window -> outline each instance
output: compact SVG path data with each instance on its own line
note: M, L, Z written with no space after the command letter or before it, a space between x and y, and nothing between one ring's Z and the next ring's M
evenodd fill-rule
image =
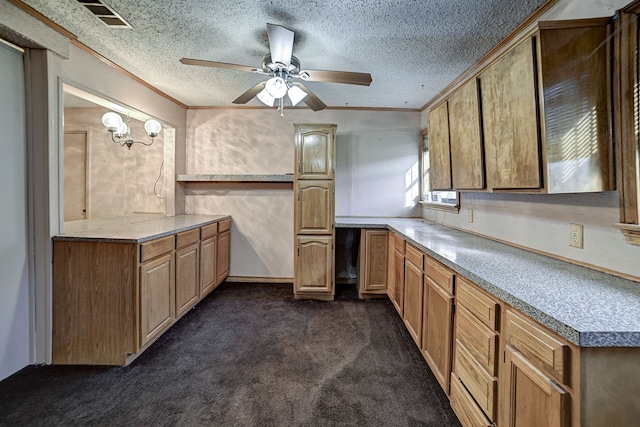
M428 133L426 129L421 132L421 149L422 153L421 157L422 185L422 199L421 204L426 207L440 209L450 210L455 212L459 212L459 201L458 192L454 191L431 191L431 188L429 174L430 165L429 160L429 154Z

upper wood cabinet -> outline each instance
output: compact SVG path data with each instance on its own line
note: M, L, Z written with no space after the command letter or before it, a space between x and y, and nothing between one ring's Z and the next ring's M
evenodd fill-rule
M507 52L480 75L482 112L488 188L498 190L536 190L549 193L562 193L614 190L608 92L610 82L609 71L608 19L588 19L590 20L539 22L534 34L527 37Z
M430 179L433 190L478 190L547 193L568 193L606 191L615 189L611 131L610 78L609 18L567 21L539 22L526 36L499 56L428 113Z
M449 120L449 130L451 158L452 185L454 189L467 190L481 190L485 187L484 158L478 86L477 80L473 78L452 95L448 100Z
M295 132L296 156L296 179L333 180L335 175L334 162L334 156L336 129L336 125L295 125Z
M450 144L448 103L444 102L429 112L428 116L429 172L429 177L431 185L431 190L448 190L452 188L451 171L451 161Z
M526 39L508 52L480 76L481 85L487 176L488 187L494 189L536 189L542 187L542 179L539 150L539 141L538 137L534 53L535 39Z

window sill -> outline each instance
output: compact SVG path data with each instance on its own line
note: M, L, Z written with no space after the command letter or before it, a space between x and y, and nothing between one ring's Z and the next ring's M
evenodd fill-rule
M422 201L419 202L422 208L426 208L430 209L441 210L458 214L460 209L459 205L449 205L433 203Z
M627 243L640 246L640 225L620 223L615 223L617 224L613 224L613 227L620 229L627 242Z

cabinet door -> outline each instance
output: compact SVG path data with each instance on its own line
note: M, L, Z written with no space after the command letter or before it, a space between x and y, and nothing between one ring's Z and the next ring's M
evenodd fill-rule
M200 296L202 297L214 289L217 284L216 263L217 265L217 235L201 242L200 251Z
M387 244L387 258L388 262L387 271L387 295L393 303L395 292L396 283L395 280L395 243L393 234L390 230L387 234L388 239Z
M394 249L393 259L394 258L393 264L394 270L394 286L393 290L392 301L401 317L403 314L404 297L405 267L405 259L404 254Z
M450 97L448 101L451 158L452 184L454 189L484 189L484 164L478 87L476 79L472 79Z
M448 190L452 188L450 142L448 104L445 102L432 110L428 113L429 177L432 190Z
M404 322L409 332L420 349L422 336L423 297L423 278L422 269L411 263L407 257L405 264L405 272L404 313Z
M228 230L223 232L218 235L218 242L216 264L217 279L216 282L218 284L222 283L226 277L228 277L230 270L230 230Z
M297 197L295 209L295 234L333 234L334 210L333 203L334 197L333 182L329 181L319 181L310 180L296 182L297 192Z
M537 92L535 74L534 39L526 39L489 67L480 77L487 178L487 187L493 189L533 189L542 187L542 182L538 125Z
M199 260L200 256L199 249L199 242L192 245L176 250L176 270L175 295L176 301L175 305L176 309L176 317L178 317L188 310L197 302L199 295Z
M309 179L332 180L334 177L334 164L333 164L335 145L335 126L320 126L300 125L296 127L296 136L295 140L296 146L296 179Z
M296 270L294 288L296 293L328 294L333 295L334 291L333 284L333 240L332 236L297 236L297 254L295 266Z
M432 279L424 275L424 297L425 313L423 317L423 327L422 348L423 354L432 371L446 393L449 394L449 382L451 371L452 330L453 314L453 296L436 284Z
M507 345L505 355L505 368L501 373L501 380L505 381L502 387L504 394L504 419L501 425L512 427L541 426L552 427L569 426L569 397L565 391L553 381L524 358L522 354Z
M164 330L171 325L174 318L174 294L175 290L174 281L174 253L170 252L140 266L140 345L144 346Z
M387 260L388 232L380 230L362 230L360 248L361 246L361 254L360 263L361 267L360 288L360 293L386 293L387 287L387 274L388 262Z

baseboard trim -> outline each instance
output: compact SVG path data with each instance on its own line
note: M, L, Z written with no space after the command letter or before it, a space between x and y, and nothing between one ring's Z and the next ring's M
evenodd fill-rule
M293 285L293 278L289 277L269 277L247 276L228 276L225 280L226 282L237 283L282 283L289 284Z

